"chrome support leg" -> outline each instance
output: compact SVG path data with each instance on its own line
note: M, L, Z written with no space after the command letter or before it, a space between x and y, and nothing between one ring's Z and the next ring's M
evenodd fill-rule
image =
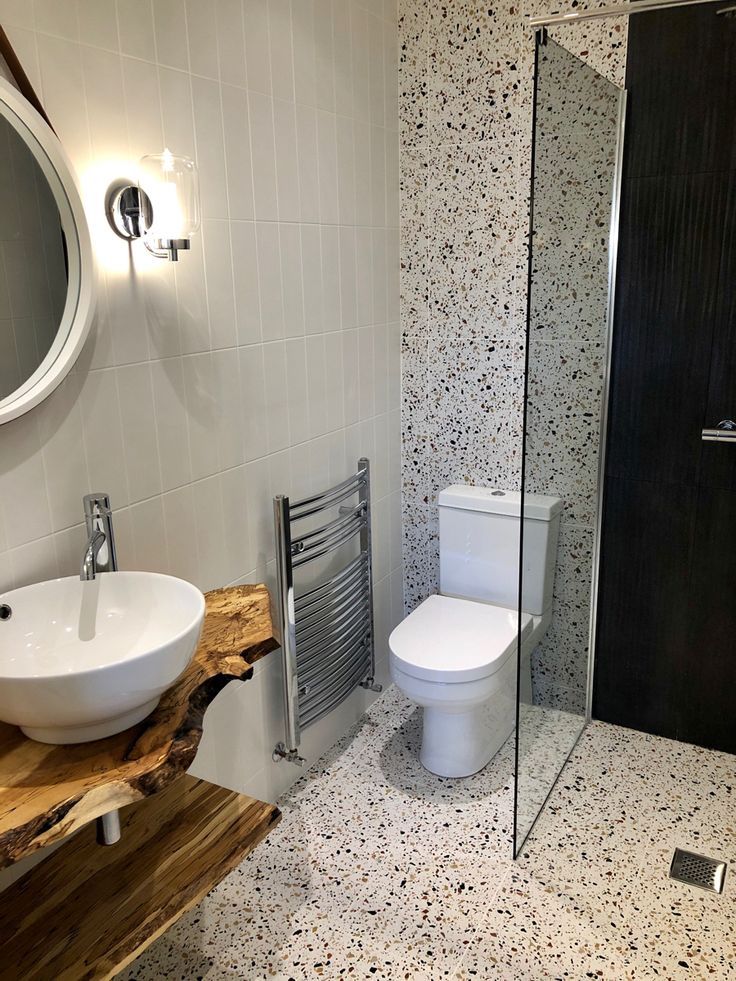
M117 809L103 815L97 819L97 840L98 844L107 846L116 844L121 839L121 829L119 812Z

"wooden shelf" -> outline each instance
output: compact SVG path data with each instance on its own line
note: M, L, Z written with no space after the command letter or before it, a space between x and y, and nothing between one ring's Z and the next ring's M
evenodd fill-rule
M201 737L204 712L221 689L231 680L251 678L253 663L279 646L273 629L269 593L264 585L249 585L211 591L206 594L206 612L202 636L192 663L176 684L163 696L155 712L140 724L107 739L70 746L50 746L27 739L18 728L0 723L0 869L24 856L68 836L102 814L157 793L186 771L193 759Z
M122 839L110 848L96 845L94 825L89 826L0 895L0 978L4 981L83 981L109 978L126 966L182 914L194 905L242 860L281 818L278 808L186 776L156 795L121 811Z

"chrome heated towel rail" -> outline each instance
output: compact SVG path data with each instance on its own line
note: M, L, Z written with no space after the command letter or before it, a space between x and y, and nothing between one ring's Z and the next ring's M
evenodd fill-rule
M382 688L374 682L375 664L372 575L370 485L369 460L360 458L357 472L341 483L321 493L291 504L284 494L273 498L278 589L278 605L282 642L286 740L275 747L274 758L302 764L299 752L301 731L329 713L359 686L376 692ZM296 594L295 572L321 558L330 571ZM360 550L335 572L332 556L356 543ZM303 521L312 517L318 527L304 529ZM323 523L319 516L336 509Z

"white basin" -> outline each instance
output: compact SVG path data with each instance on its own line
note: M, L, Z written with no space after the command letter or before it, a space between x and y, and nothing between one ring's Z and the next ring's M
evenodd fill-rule
M41 742L59 744L87 742L117 733L142 720L155 708L161 696L184 671L194 655L204 619L205 604L203 594L190 583L170 576L141 572L100 573L92 582L69 577L23 587L0 595L0 603L10 607L10 617L0 620L0 720L19 726L26 735Z

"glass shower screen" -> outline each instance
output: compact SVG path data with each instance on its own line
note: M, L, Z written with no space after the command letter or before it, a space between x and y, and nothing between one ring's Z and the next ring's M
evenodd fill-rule
M537 37L532 168L532 206L522 502L524 513L521 554L519 673L516 752L515 855L520 850L585 723L589 683L597 528L602 453L605 431L605 401L625 95L622 90L546 36ZM561 507L558 516L539 526L540 517ZM535 500L535 495L561 499L562 504ZM544 540L548 541L546 581Z

